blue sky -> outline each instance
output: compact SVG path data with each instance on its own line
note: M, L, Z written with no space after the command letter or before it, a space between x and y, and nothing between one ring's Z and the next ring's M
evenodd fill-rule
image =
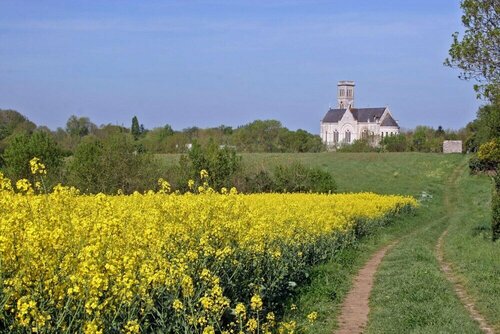
M388 106L402 127L409 128L419 125L442 126L446 128L460 128L473 119L481 101L476 100L471 83L458 80L458 71L443 66L451 41L451 33L461 30L459 0L363 0L351 1L293 0L113 1L44 1L0 0L0 109L16 109L38 124L44 124L53 129L64 126L70 115L88 116L97 125L111 123L129 126L134 115L148 128L170 124L176 129L195 126L241 125L257 119L277 119L291 129L303 128L314 133L319 133L319 122L330 105L335 106L337 80L352 80L356 82L355 107Z

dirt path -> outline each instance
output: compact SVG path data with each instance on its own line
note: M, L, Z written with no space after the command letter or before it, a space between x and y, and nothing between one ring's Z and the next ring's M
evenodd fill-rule
M436 246L436 250L437 258L439 262L441 269L444 273L447 279L453 284L455 292L459 298L462 303L468 311L473 319L479 324L480 328L484 333L489 334L494 334L493 328L487 323L485 319L478 311L475 306L473 301L467 293L465 289L454 274L451 267L449 263L444 260L443 245L443 240L449 230L445 230L439 238Z
M395 244L392 244L377 251L358 273L354 280L354 283L343 304L339 320L339 328L336 333L341 334L362 333L368 321L369 307L369 299L374 280L374 276L378 267L389 248L390 248Z

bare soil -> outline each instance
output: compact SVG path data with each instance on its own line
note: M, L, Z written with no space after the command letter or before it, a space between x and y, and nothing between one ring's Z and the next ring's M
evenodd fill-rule
M339 328L337 333L340 334L362 333L368 321L368 315L370 310L369 305L369 299L374 281L374 276L378 267L389 248L393 246L393 244L380 249L372 257L358 273L354 280L354 283L343 304L339 320Z

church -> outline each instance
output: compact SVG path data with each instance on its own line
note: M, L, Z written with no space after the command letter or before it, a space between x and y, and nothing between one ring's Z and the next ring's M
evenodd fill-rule
M349 144L359 139L368 139L373 146L377 146L384 137L399 134L400 128L398 124L393 117L388 107L364 108L354 108L354 89L355 85L354 81L338 81L337 95L338 105L336 109L329 109L320 124L320 135L323 142L330 148L335 148L342 145Z

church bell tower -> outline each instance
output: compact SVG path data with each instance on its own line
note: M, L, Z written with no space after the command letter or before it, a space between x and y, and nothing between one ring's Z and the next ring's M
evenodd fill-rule
M337 98L338 100L338 108L341 109L346 109L349 107L353 108L354 106L354 88L355 84L354 81L339 81L338 84Z

